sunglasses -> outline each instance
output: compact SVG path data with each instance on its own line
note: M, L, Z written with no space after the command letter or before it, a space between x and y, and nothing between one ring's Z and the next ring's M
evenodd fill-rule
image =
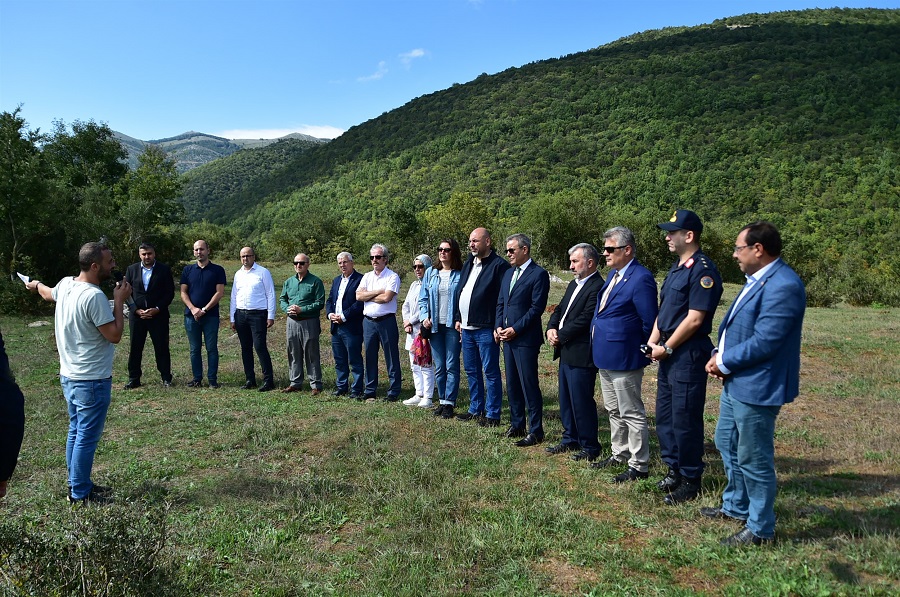
M292 263L296 266L301 265L308 265L309 262L307 261L295 261Z
M608 254L612 254L617 250L626 248L626 246L605 246L602 250Z
M384 258L384 255L370 255L370 260L375 261L375 260L379 260Z
M425 266L421 264L415 264L417 265L413 265L413 269L417 270L420 269L425 269Z
M450 247L444 248L445 247L440 247L436 249L439 252L450 252L452 249Z
M506 251L507 254L511 254L515 253L518 249L516 248L507 248Z

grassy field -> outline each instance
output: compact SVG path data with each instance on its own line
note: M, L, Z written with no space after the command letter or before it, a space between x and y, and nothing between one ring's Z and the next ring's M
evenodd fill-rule
M0 587L5 594L264 595L718 595L888 595L900 593L900 317L896 310L841 307L807 310L800 398L782 410L776 437L778 542L771 548L725 549L717 541L738 529L725 522L700 520L697 507L716 505L725 481L719 456L710 448L701 500L676 507L665 506L653 485L664 472L653 432L651 479L624 486L610 484L610 475L537 448L519 449L493 431L457 421L436 420L429 412L395 403L359 403L341 397L245 392L237 339L227 327L220 330L220 389L189 390L188 348L176 299L171 336L176 387L159 386L149 339L144 360L144 387L126 392L127 336L116 352L112 408L95 463L95 481L115 487L115 505L74 509L67 506L64 443L67 424L51 327L27 327L38 318L0 320L13 368L26 397L26 436L9 495L0 505ZM540 363L548 442L560 438L555 367L546 348ZM287 385L283 314L268 335L278 385ZM719 385L709 382L706 435L711 439L717 417ZM326 391L333 388L333 363L327 331L321 339ZM643 391L649 412L654 411L655 368L647 368ZM558 302L570 277L559 272L564 281L552 284L550 304ZM312 267L329 284L337 269L330 264ZM404 361L404 399L413 393L408 361ZM272 267L277 287L291 272L286 265ZM601 441L608 450L608 425L601 412ZM239 264L225 263L230 279ZM725 298L730 302L738 288L727 288ZM463 379L460 406L468 403ZM401 299L412 274L407 272Z

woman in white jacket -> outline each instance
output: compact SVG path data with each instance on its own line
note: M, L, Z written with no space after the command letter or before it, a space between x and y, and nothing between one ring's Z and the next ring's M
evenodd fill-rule
M434 381L434 369L433 364L425 365L417 365L414 360L413 347L413 342L420 330L419 308L418 303L421 287L421 281L427 268L431 267L432 261L429 256L422 254L415 258L413 266L416 278L410 285L406 298L402 306L403 323L406 334L405 348L409 353L416 395L404 401L403 405L427 408L432 407L432 398L435 386Z

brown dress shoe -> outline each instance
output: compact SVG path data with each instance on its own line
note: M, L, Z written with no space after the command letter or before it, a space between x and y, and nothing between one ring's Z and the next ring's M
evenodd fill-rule
M320 389L312 389L311 394L313 396L317 396L322 393L322 390Z
M301 388L294 386L290 385L281 390L282 393L288 393L297 392L301 391Z

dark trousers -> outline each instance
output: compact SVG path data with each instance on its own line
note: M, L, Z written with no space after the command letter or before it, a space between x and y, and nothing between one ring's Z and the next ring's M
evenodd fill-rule
M700 479L704 470L704 428L703 413L705 408L707 377L705 369L713 345L707 336L697 339L692 339L677 348L672 355L659 363L656 411L656 426L660 447L660 458L672 469L689 479Z
M560 418L564 429L561 443L574 444L594 455L599 455L601 448L598 438L598 420L597 405L594 399L594 392L598 370L593 367L577 367L562 363L559 367L559 394Z
M10 371L2 335L0 333L0 481L9 480L15 469L24 435L24 398Z
M526 407L528 415L528 432L535 434L538 438L543 439L544 433L542 424L543 406L543 399L538 380L538 360L539 346L521 346L514 343L504 342L503 347L506 370L507 394L510 407L510 426L519 429L526 429Z
M337 325L331 339L336 373L336 389L342 392L348 391L348 386L352 394L363 395L365 379L362 352L363 336L351 331L347 325ZM352 387L349 382L351 370L353 375Z
M163 381L172 382L171 362L169 342L169 317L159 316L151 319L143 319L136 317L129 317L130 343L130 351L128 361L128 372L130 381L140 381L142 374L142 358L147 336L149 333L153 346L157 368Z
M260 361L263 377L263 385L274 385L271 357L267 347L267 310L245 310L237 309L235 313L235 328L240 342L242 361L246 380L255 384L257 383L253 355L254 348Z

